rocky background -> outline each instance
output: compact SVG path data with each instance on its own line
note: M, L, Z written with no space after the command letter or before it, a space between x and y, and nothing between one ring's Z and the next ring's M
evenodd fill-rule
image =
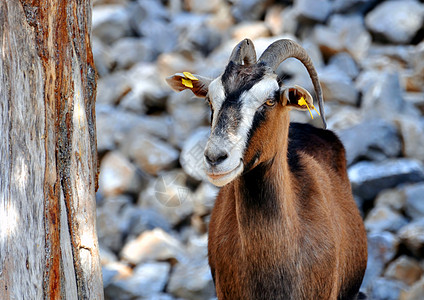
M329 128L339 135L346 146L350 177L355 197L363 215L368 233L369 253L368 267L362 289L372 299L424 299L424 27L424 1L331 0L305 0L283 1L261 0L94 0L93 17L93 48L98 74L97 118L98 150L100 157L100 188L97 194L98 228L106 299L214 299L214 288L207 262L207 226L217 189L204 180L202 172L203 149L208 133L209 109L202 99L194 98L190 92L175 93L166 86L164 79L174 73L185 71L213 77L222 72L232 49L241 39L248 37L253 40L259 54L273 41L283 37L296 40L308 50L317 68L324 91L325 106ZM284 76L288 85L294 83L313 90L304 66L290 58L277 71ZM293 120L320 124L319 117L311 121L309 113L297 113L292 116Z

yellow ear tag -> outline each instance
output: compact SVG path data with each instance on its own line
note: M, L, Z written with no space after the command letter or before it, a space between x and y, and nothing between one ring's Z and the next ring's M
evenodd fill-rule
M193 75L189 72L183 72L184 76L188 79L197 81L198 79Z
M312 119L313 119L313 116L311 111L305 99L303 98L305 97L300 97L302 98L298 101L298 105L302 106L306 105L307 108L309 112ZM313 109L315 109L314 106Z
M181 78L182 82L183 85L190 88L193 88L193 85L191 80L189 79Z

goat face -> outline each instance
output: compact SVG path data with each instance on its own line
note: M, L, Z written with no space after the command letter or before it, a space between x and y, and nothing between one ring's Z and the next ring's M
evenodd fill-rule
M251 40L244 40L235 47L223 74L214 80L207 79L196 75L197 80L193 81L190 88L197 96L206 97L212 109L211 134L206 146L204 157L208 179L217 186L223 186L235 179L241 174L250 170L260 163L270 161L277 152L284 138L288 137L281 134L284 126L288 127L288 110L292 108L305 110L313 106L313 100L310 94L304 89L298 86L290 87L280 87L278 80L273 68L265 61L260 60L256 64L256 55ZM167 79L170 86L177 90L182 90L188 87L184 83L182 74L176 74Z

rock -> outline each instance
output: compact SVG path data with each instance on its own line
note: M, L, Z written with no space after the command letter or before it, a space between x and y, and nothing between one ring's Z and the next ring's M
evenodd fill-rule
M387 189L389 190L384 190L378 194L377 198L375 200L375 205L376 207L380 207L382 206L387 207L395 211L401 211L404 207L406 200L405 194L402 190L398 189Z
M146 189L139 195L138 204L143 208L148 208L153 209L162 215L174 226L179 224L188 218L193 212L193 196L191 191L187 186L187 175L180 170L174 170L174 171L163 173L157 178L151 181Z
M136 265L141 263L154 261L173 260L185 262L187 260L185 251L183 245L176 239L161 229L157 228L153 230L144 232L134 240L127 242L121 252L122 259L132 264Z
M268 5L268 0L239 0L234 2L232 8L232 12L233 16L238 22L256 20L260 18L264 13Z
M327 101L335 101L356 106L358 99L358 92L355 87L350 77L345 73L336 67L328 67L321 71L319 77L323 92L324 99Z
M110 55L110 50L109 46L105 45L100 39L93 37L92 40L92 50L95 64L97 72L100 77L103 77L107 75L112 68L113 66L113 59L111 53Z
M117 151L113 151L106 154L102 161L101 161L99 177L99 192L106 197L115 196L124 193L139 193L143 186L142 177L137 172L136 168L124 155Z
M104 287L107 288L110 284L116 280L124 279L129 277L132 276L132 272L131 268L127 265L120 262L112 262L102 266L103 282ZM108 298L107 292L105 296L107 300Z
M337 132L343 131L343 130L351 128L361 123L363 119L358 108L344 105L340 105L339 103L333 102L333 104L339 108L335 109L330 108L332 103L325 104L325 107L327 119L327 124L329 128ZM328 110L331 109L331 111Z
M168 93L165 88L165 82L161 79L155 64L150 63L140 62L133 66L127 73L127 81L131 88L130 92L123 96L120 102L120 106L128 110L142 114L152 112L157 114L166 109L166 100L168 96Z
M210 134L210 130L209 127L201 127L194 131L190 137L184 142L181 153L180 158L180 163L186 173L197 180L201 180L208 181L205 173L204 158L204 150Z
M114 105L118 104L125 95L131 91L130 80L127 73L123 72L114 72L114 73L107 75L103 77L98 80L97 95L97 104L105 104Z
M424 218L424 183L418 183L420 184L411 185L404 188L404 193L406 197L406 203L405 208L406 214L414 220L418 220Z
M209 108L203 99L195 98L191 92L187 90L179 93L172 94L168 100L168 111L170 112L173 122L173 126L170 133L171 134L170 141L172 144L182 148L185 142L193 132L193 131L199 127L207 125L209 119L211 114Z
M394 159L381 162L359 162L348 169L348 173L352 186L353 192L365 200L373 199L378 193L384 189L396 187L400 184L417 182L424 180L424 167L422 163L416 160L406 159Z
M385 277L386 277L398 280L409 286L410 286L419 280L423 274L423 270L420 266L418 261L416 259L408 257L409 256L402 255L390 264L385 272Z
M384 2L379 5L368 14L365 19L365 22L368 28L375 34L383 37L389 41L395 43L406 43L410 42L422 25L424 17L424 5L414 1L402 1L398 0L396 1L390 1Z
M324 22L327 18L331 12L332 8L331 2L327 0L297 0L294 4L294 8L296 11L300 20L304 19L309 20L320 22Z
M403 300L421 300L423 295L424 295L424 275L420 280L413 285L404 295Z
M102 245L100 245L99 248L100 262L102 266L112 263L117 262L118 259L116 255L111 251L107 248Z
M163 215L152 209L143 208L130 206L126 206L122 211L122 215L129 220L129 230L126 239L128 241L134 239L142 233L146 231L152 230L156 228L159 228L170 234L171 230L171 225L167 219Z
M141 297L144 299L151 299L157 294L163 291L168 280L170 268L169 263L163 262L157 262L153 263L148 263L140 265L135 268L131 277L115 281L112 282L105 290L105 294L107 298L114 299L130 300L136 297Z
M167 9L165 9L161 1L149 0L139 0L132 3L130 7L130 23L132 28L139 36L143 37L151 43L154 47L155 55L166 52L170 52L174 50L177 45L178 34L173 26L169 26L169 21L170 17Z
M336 0L334 1L333 2L333 11L340 13L362 13L362 14L367 11L375 5L379 0Z
M168 170L176 166L179 156L179 152L169 144L155 137L144 134L140 134L136 140L130 137L127 139L124 151L128 154L130 158L134 160L137 165L148 174L155 175L164 170Z
M373 290L369 294L370 298L373 299L398 300L400 297L407 289L407 286L403 284L403 283L399 281L382 278L378 278L373 281L371 290Z
M368 256L367 269L363 281L361 289L365 290L372 285L373 281L382 274L386 264L393 259L397 252L399 241L397 237L391 233L387 232L377 232L368 234Z
M233 26L232 37L236 40L242 41L245 38L249 38L253 40L254 40L261 37L268 37L270 34L269 30L267 26L264 22L258 21L254 21L256 22L244 22L237 24L234 28Z
M281 35L283 32L283 28L285 21L283 18L283 13L284 7L281 5L272 5L266 12L264 21L265 23L272 35Z
M424 151L421 149L424 149L424 118L412 118L407 116L397 118L396 122L399 128L400 132L402 136L403 143L403 147L402 152L405 157L414 158L424 161Z
M223 4L223 0L216 0L206 1L206 2L202 0L189 0L185 2L186 7L187 5L187 10L191 11L191 12L199 14L210 13L216 13Z
M123 217L119 212L132 201L129 197L120 195L116 197L112 197L105 199L104 204L97 208L97 232L99 243L116 253L120 251L123 245L124 237L127 233L129 229L130 221L129 219Z
M373 119L361 123L350 128L344 129L337 132L346 149L346 157L348 165L350 165L362 159L378 161L382 161L388 158L393 158L399 156L401 149L401 142L398 136L396 127L386 121L378 119Z
M131 67L138 62L143 61L151 62L155 58L155 54L153 46L147 39L130 37L125 37L127 38L122 38L113 44L110 51L110 55L112 56L115 67L117 70L122 69L127 69Z
M124 143L128 136L132 136L135 138L139 135L148 134L163 139L167 139L169 136L170 118L166 116L140 116L134 113L130 112L108 105L96 104L97 135L98 147L98 152L102 153L109 150L114 150L120 145L125 148ZM126 152L124 149L122 152Z
M395 232L408 223L406 219L399 213L386 206L379 206L372 209L368 214L364 222L366 228L368 232L377 232L388 231Z
M329 19L328 26L319 25L314 27L313 36L315 42L319 45L324 56L328 58L337 53L345 51L349 53L357 61L359 61L365 57L371 44L371 36L366 30L364 26L362 17L355 15L348 16L344 15L332 15Z
M93 36L98 38L104 43L109 45L121 38L125 36L129 36L130 32L130 19L125 6L123 5L100 5L94 7L92 13L92 32Z
M201 262L180 263L175 266L169 281L167 289L171 294L177 297L189 300L202 299L209 299L213 297L215 293L215 290L209 266L206 258Z
M355 61L349 53L345 52L340 52L331 57L329 61L329 66L333 66L341 70L352 79L354 79L358 76L359 72L359 70L357 65Z
M207 182L202 182L196 190L193 196L194 212L196 215L203 216L211 213L212 210L215 203L215 200L218 194L219 190L217 187Z
M419 257L424 257L424 220L420 219L409 224L405 226L399 231L398 235L401 242L415 255Z

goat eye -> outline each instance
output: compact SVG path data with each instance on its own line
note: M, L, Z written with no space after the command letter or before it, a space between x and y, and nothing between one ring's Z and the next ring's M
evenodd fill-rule
M272 99L268 99L265 103L265 105L266 105L270 107L274 106L276 103L276 101Z

